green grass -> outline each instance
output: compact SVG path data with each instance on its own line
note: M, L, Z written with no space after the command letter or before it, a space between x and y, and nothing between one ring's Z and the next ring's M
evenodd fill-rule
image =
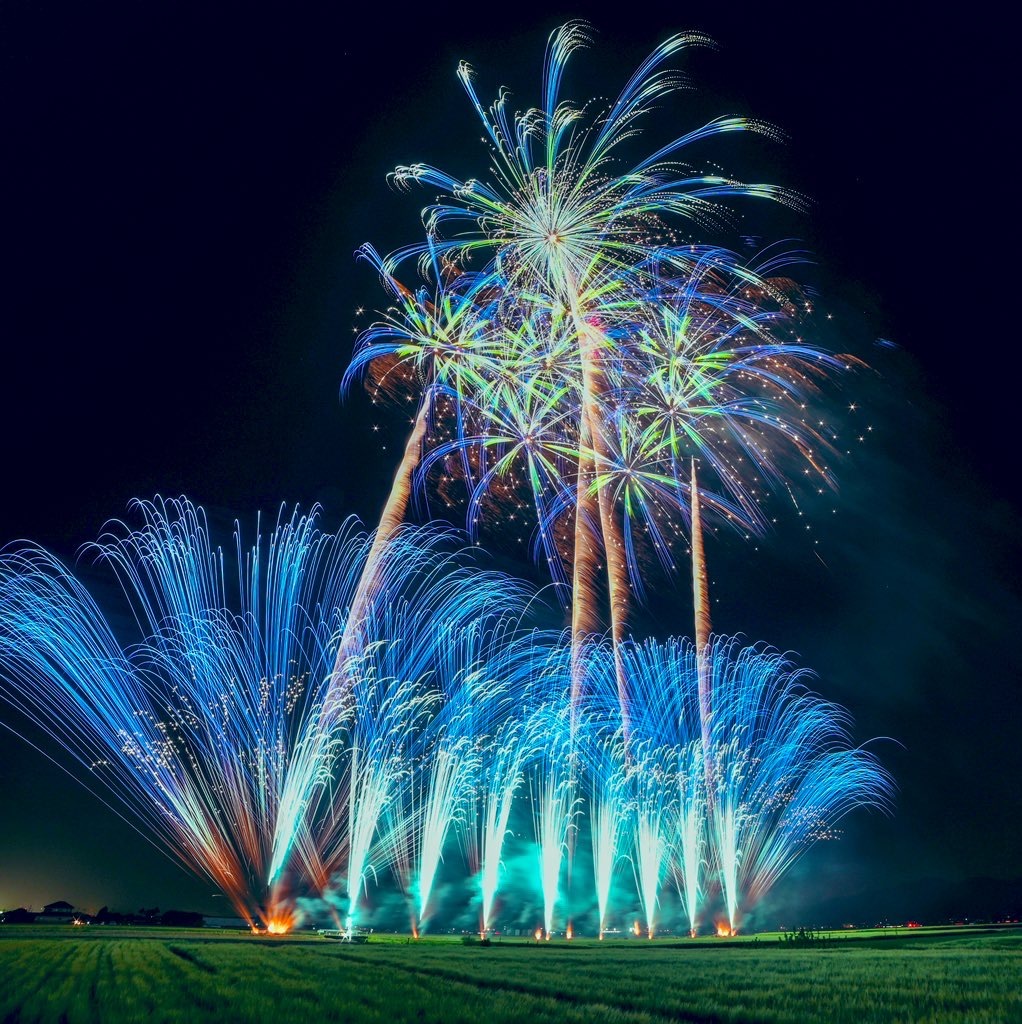
M1022 930L949 929L867 933L835 932L833 942L794 949L767 937L736 942L636 941L533 943L514 941L467 947L456 941L376 941L354 947L302 934L279 939L200 931L0 927L0 1022L47 1022L73 1024L181 1021L440 1022L519 1021L531 1024L614 1022L811 1022L1002 1022L1022 1019Z

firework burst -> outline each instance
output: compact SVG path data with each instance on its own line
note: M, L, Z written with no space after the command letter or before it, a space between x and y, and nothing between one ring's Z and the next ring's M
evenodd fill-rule
M606 110L561 98L567 61L590 41L588 26L573 21L552 34L545 59L541 105L512 115L506 91L487 109L478 98L471 69L462 64L458 75L486 132L491 155L486 179L459 180L425 163L397 168L394 183L437 187L442 197L424 211L425 240L384 257L365 249L398 305L361 337L350 373L367 375L375 395L387 379L421 409L394 487L404 494L411 470L422 487L438 477L448 505L453 477L466 485L469 530L500 516L505 526L522 517L525 500L533 506L537 523L533 549L558 582L570 584L573 634L572 701L577 713L584 690L582 646L607 621L615 648L626 639L630 605L643 592L642 553L649 549L672 571L693 499L687 460L701 460L703 507L745 532L765 528L759 501L769 488L786 485L798 465L829 485L828 446L805 409L821 380L846 368L851 360L831 356L802 338L798 321L810 307L785 273L798 254L770 250L750 263L705 238L728 221L732 201L752 196L799 207L800 197L777 186L746 183L695 167L701 145L727 132L777 133L763 122L725 116L679 135L638 162L626 160L651 113L684 83L668 64L709 40L697 32L675 35L653 51ZM402 264L413 259L430 286L413 294L395 282ZM616 655L621 707L628 704L620 658Z

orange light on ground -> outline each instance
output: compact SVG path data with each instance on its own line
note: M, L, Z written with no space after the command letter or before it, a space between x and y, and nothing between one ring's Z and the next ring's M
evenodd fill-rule
M726 922L721 921L716 923L716 935L719 937L732 937L734 933L729 924Z
M566 930L566 940L570 941L573 937L573 926L569 923Z
M283 935L289 933L295 925L295 919L293 914L285 912L269 916L266 926L266 934L271 935Z
M273 936L279 936L291 932L297 925L298 919L293 902L284 897L279 888L271 892L262 914L265 925L264 933ZM254 925L255 931L258 925Z

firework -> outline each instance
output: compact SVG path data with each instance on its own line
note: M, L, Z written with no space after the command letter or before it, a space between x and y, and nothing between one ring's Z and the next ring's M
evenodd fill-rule
M289 843L293 822L281 795L293 744L300 741L303 721L316 714L316 681L324 674L323 652L350 583L350 565L358 556L361 540L349 530L334 538L321 535L308 516L281 517L269 538L245 552L236 536L237 581L232 581L219 552L211 544L204 514L187 502L136 502L144 526L134 531L117 522L88 552L116 572L137 623L139 643L117 637L100 609L69 571L44 551L31 547L4 554L2 574L4 697L57 742L86 770L90 786L107 790L133 813L160 844L188 867L207 874L247 919L274 922L283 914L278 851Z
M471 704L477 724L476 731L480 768L475 789L474 814L465 836L469 868L478 877L480 934L484 937L490 929L503 870L502 855L506 838L510 832L516 799L523 790L528 769L534 764L539 752L550 744L549 726L557 724L553 696L559 692L563 675L563 649L556 636L533 632L503 643L492 666L495 671L485 679L485 693L479 692ZM560 730L554 732L554 746L564 745Z
M731 931L737 930L739 913L755 904L813 842L831 837L836 825L853 807L888 805L892 782L870 752L849 745L847 712L804 688L809 672L796 669L784 655L763 647L739 647L736 641L718 637L712 646L711 664L716 702L711 734L714 794L707 814L711 842Z
M58 745L156 841L186 866L211 878L250 922L288 928L298 888L328 896L349 931L370 911L372 887L391 878L405 897L416 936L438 916L446 859L458 845L479 900L479 934L492 930L508 873L503 854L510 835L528 846L529 889L543 904L543 936L567 910L577 837L588 833L600 937L608 927L619 864L629 859L648 937L666 927L663 892L673 878L693 936L718 899L733 931L796 859L856 806L886 807L892 783L873 755L850 744L846 712L812 694L786 655L712 635L702 523L705 513L747 532L764 530L763 492L788 485L795 468L830 485L830 447L807 408L820 385L852 364L802 339L800 323L811 307L786 273L799 254L770 250L748 261L706 239L727 223L730 200L756 196L798 207L800 197L771 185L745 183L690 166L703 142L735 130L775 135L764 123L724 117L682 134L623 171L623 145L682 82L667 63L709 39L695 32L672 37L654 51L607 109L563 101L560 88L570 55L588 43L588 27L573 21L550 36L540 106L511 115L505 92L486 110L465 64L458 74L490 142L489 178L460 181L424 163L397 169L396 183L434 185L444 194L424 212L425 240L384 258L368 245L360 253L378 271L392 306L361 336L343 386L362 380L374 400L397 399L409 415L410 431L376 530L367 537L350 521L336 536L319 531L315 514L281 513L268 537L247 550L235 530L236 578L211 538L204 514L185 500L137 502L141 528L114 523L88 552L120 582L135 629L114 629L82 584L47 552L29 546L0 554L0 697ZM476 571L448 553L450 533L404 527L415 488L452 504L463 492L472 536L497 516L536 519L533 553L571 593L571 629L564 635L523 630L528 589L501 574ZM651 554L670 572L686 536L692 552L695 640L631 641L627 622ZM397 274L419 274L412 289Z
M479 886L481 933L491 929L506 834L531 817L537 882L547 936L565 905L561 874L576 833L589 832L600 932L606 927L616 864L628 852L649 936L657 930L663 885L673 874L693 933L716 887L732 930L811 843L830 837L841 818L856 806L886 806L891 783L872 754L849 745L846 713L805 690L803 673L776 651L717 638L700 652L689 641L622 643L617 664L606 643L584 647L592 699L575 722L565 688L574 648L571 637L520 630L523 588L499 574L473 571L443 552L444 534L404 529L388 545L378 575L386 599L367 608L359 630L366 643L348 662L351 684L324 740L323 707L344 626L342 612L358 589L372 542L349 523L337 536L321 533L312 516L282 513L269 537L246 550L236 533L237 579L212 541L202 512L185 502L140 502L141 528L115 523L89 551L117 574L135 621L134 639L118 636L84 587L48 553L30 546L5 552L0 570L0 695L79 763L91 787L107 791L152 838L191 869L211 877L251 922L288 927L296 888L339 894L348 927L359 919L370 884L392 875L412 898L415 932L437 913L434 891L439 864L457 841ZM704 671L715 696L712 718L700 714L699 682ZM617 674L623 667L630 697L623 712L618 702Z
M320 890L344 877L354 915L380 835L380 817L408 798L411 753L422 727L443 707L442 680L456 669L447 653L462 628L487 631L521 603L522 587L500 575L470 572L443 553L443 533L407 530L393 537L378 569L379 599L364 611L359 629L362 645L350 667L355 684L345 705L325 726L323 709L345 620L363 576L371 541L350 522L336 535L324 534L315 526L315 515L281 514L273 531L247 551L235 532L236 579L231 579L230 560L212 544L203 511L183 500L134 503L143 523L137 530L115 522L87 552L116 573L136 625L133 637L119 636L85 588L53 556L33 546L7 551L0 562L0 696L55 742L84 770L91 788L105 789L158 844L189 868L211 878L247 920L285 927L290 916L289 868ZM390 864L384 842L380 863Z
M670 639L664 643L628 644L621 649L632 702L628 712L633 730L634 752L627 765L634 802L633 863L648 936L653 937L656 909L665 877L670 872L680 887L691 933L698 929L699 900L706 848L705 800L698 690L699 659L691 660L687 643Z
M538 759L530 775L530 788L540 891L542 895L545 938L549 939L553 930L554 914L561 897L560 879L565 856L568 852L569 832L573 827L578 810L575 781L569 765L568 746L572 738L567 721L566 706L562 706L556 710L543 709L539 712L541 727L549 738L540 751Z
M629 802L625 765L626 755L621 730L591 730L591 744L587 757L589 789L589 825L598 918L598 930L601 940L605 932L610 904L610 894L617 866L622 856L628 825Z
M426 239L384 258L366 249L399 306L362 336L351 372L368 372L374 395L388 382L432 417L429 428L417 419L398 477L402 490L413 462L418 482L454 476L468 484L468 525L473 531L503 503L518 519L525 491L538 516L535 550L557 580L572 585L572 703L576 717L584 688L582 646L601 627L600 596L605 589L622 710L629 705L618 647L626 639L630 604L642 594L640 548L651 547L669 571L692 498L685 458L696 456L704 463L702 504L742 530L762 530L761 487L788 480L783 449L828 483L827 447L804 407L820 378L849 365L801 339L796 324L809 306L781 273L798 254L769 252L750 264L699 236L728 219L727 204L734 198L759 196L798 207L800 198L783 189L704 173L682 163L705 141L736 130L776 135L766 124L741 118L721 118L681 135L623 172L613 168L621 142L639 135L643 120L682 83L667 62L710 40L696 32L674 36L656 49L606 110L561 99L561 84L569 57L590 40L587 25L573 21L552 34L546 55L542 105L512 116L504 92L488 110L480 101L466 64L458 72L490 144L489 180L459 180L425 163L397 168L395 183L437 186L444 195L424 212ZM433 288L413 294L395 283L397 268L414 257Z
M855 807L889 807L893 783L873 754L849 743L847 712L806 689L809 672L795 668L789 658L765 646L743 646L736 639L717 637L701 653L691 642L674 640L623 645L622 654L633 703L631 757L617 768L630 778L636 808L631 828L637 884L648 931L652 931L657 897L667 870L674 873L692 932L696 931L713 880L720 891L731 931L738 929L741 914L753 909L780 877L814 842L834 837L836 824ZM715 697L708 749L703 748L698 686L701 672L706 672ZM603 659L604 691L612 690L606 653ZM715 766L711 774L703 769L707 760Z

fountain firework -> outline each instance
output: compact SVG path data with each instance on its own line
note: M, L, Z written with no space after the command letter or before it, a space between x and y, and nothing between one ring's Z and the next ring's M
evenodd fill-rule
M371 540L349 523L337 536L321 533L311 516L281 514L270 536L245 552L236 534L237 589L198 509L185 502L137 502L144 525L134 530L114 523L90 552L116 572L135 617L138 643L119 638L85 588L52 555L31 546L4 552L0 571L0 694L128 809L146 832L188 867L213 879L250 921L288 928L294 887L342 892L348 924L357 921L369 883L392 872L413 898L416 931L435 913L432 900L438 866L456 841L479 880L481 932L492 927L505 838L517 817L532 816L544 930L549 936L562 898L561 875L573 833L589 830L600 930L607 926L613 872L621 854L630 849L648 934L654 933L664 880L674 873L694 932L713 882L719 886L732 929L804 850L857 805L885 806L891 783L872 755L848 743L846 714L803 688L803 674L778 652L717 638L704 658L716 698L708 752L702 749L696 648L684 641L620 644L620 665L604 643L587 644L585 654L592 692L587 712L573 723L565 687L574 648L570 636L523 631L516 625L526 592L505 576L468 570L443 552L444 533L404 530L395 535L382 563L386 599L367 607L360 629L366 644L351 663L347 707L334 712L329 739L318 735L346 606L359 586ZM624 746L616 678L622 665L631 695L632 744ZM329 754L308 772L308 746ZM590 794L587 822L581 793Z
M86 552L115 571L136 624L132 640L118 635L89 593L61 563L38 547L7 549L0 560L0 695L84 769L90 785L107 790L160 845L190 869L210 877L246 919L284 929L290 920L289 869L321 890L344 873L355 911L383 811L407 798L410 751L420 729L443 705L444 676L471 668L444 651L462 629L489 631L522 606L522 586L498 574L469 572L444 552L444 532L405 529L393 537L381 564L385 587L363 613L354 689L324 738L323 702L348 608L362 578L371 540L350 522L336 535L322 533L311 515L281 513L274 530L246 551L235 532L236 579L231 578L228 559L211 542L204 513L186 501L135 502L141 528L115 523Z
M622 733L611 726L589 730L589 741L586 760L588 765L590 840L593 864L593 877L596 893L599 935L602 939L607 923L611 889L616 868L623 853L623 842L627 833L629 805L625 766L626 756Z
M850 744L847 712L806 689L810 673L796 668L788 657L766 646L743 646L736 638L716 637L701 656L689 641L626 643L621 655L634 704L629 710L634 730L629 757L602 762L606 770L629 780L635 808L631 826L636 881L649 933L653 929L656 904L666 872L674 873L692 934L698 929L711 886L720 890L732 933L778 879L815 841L834 837L836 824L856 806L888 808L893 788L890 778L872 753ZM706 671L716 699L708 752L703 749L698 693L700 671ZM601 667L604 692L615 691L607 655L593 663ZM716 765L712 776L703 771L708 758Z
M578 801L571 753L572 731L568 728L567 703L559 702L553 706L540 708L535 714L533 727L541 731L546 739L538 748L530 779L530 786L539 883L543 904L544 936L549 939L553 930L554 914L562 895L560 883L562 869L569 846L571 829L577 827Z

